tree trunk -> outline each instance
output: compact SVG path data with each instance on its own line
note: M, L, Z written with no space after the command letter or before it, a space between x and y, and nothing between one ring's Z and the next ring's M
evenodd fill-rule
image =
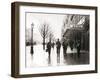
M43 38L43 50L45 50L45 38Z

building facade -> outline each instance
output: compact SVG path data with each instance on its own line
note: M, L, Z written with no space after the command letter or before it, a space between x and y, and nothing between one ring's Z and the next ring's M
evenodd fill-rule
M65 41L68 43L73 42L73 46L76 47L77 41L80 40L81 44L81 48L82 50L86 50L89 51L89 23L90 25L89 20L89 15L81 15L73 14L69 14L67 15L66 16L66 17L64 21L64 23L62 29L62 42Z

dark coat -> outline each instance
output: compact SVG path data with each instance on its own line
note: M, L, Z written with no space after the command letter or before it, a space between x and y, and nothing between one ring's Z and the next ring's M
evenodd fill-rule
M69 43L63 42L62 44L63 48L67 48L68 44Z
M78 42L76 47L78 47L76 48L80 50L81 46L80 42Z
M51 42L48 42L47 45L47 51L50 52L51 50Z
M58 49L60 49L61 45L60 41L58 41L56 42L57 48Z

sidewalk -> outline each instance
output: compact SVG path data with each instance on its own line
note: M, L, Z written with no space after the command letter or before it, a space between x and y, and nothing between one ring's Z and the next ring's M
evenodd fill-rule
M53 50L53 48L51 48L51 56L50 54L51 59L51 63L49 65L48 61L49 63L48 55L48 51L47 53L44 49L43 51L43 46L41 45L35 45L34 48L33 60L30 54L30 46L27 46L26 49L26 59L25 57L26 61L26 67L39 67L54 66L58 66L58 64L60 65L59 66L71 65L76 64L88 63L89 56L88 58L89 55L87 51L80 51L81 55L81 58L79 62L77 56L77 51L74 47L73 51L71 51L70 47L68 47L66 57L63 53L63 49L61 46L60 53L60 63L58 63L57 62L57 55L56 51L57 53L56 49L56 45Z

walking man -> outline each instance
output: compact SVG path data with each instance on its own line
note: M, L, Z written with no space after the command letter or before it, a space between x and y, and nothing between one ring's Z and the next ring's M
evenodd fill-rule
M61 63L60 62L60 52L61 44L59 40L59 38L56 43L57 53L57 62Z
M76 48L77 46L77 51L78 57L80 57L80 53L81 45L80 40L77 41L77 45Z
M50 40L47 44L47 47L46 52L47 50L49 57L48 55L49 63L51 62L50 58L51 50L51 42Z
M65 56L66 54L67 49L68 45L68 42L67 44L64 40L62 44L63 48L63 52Z

